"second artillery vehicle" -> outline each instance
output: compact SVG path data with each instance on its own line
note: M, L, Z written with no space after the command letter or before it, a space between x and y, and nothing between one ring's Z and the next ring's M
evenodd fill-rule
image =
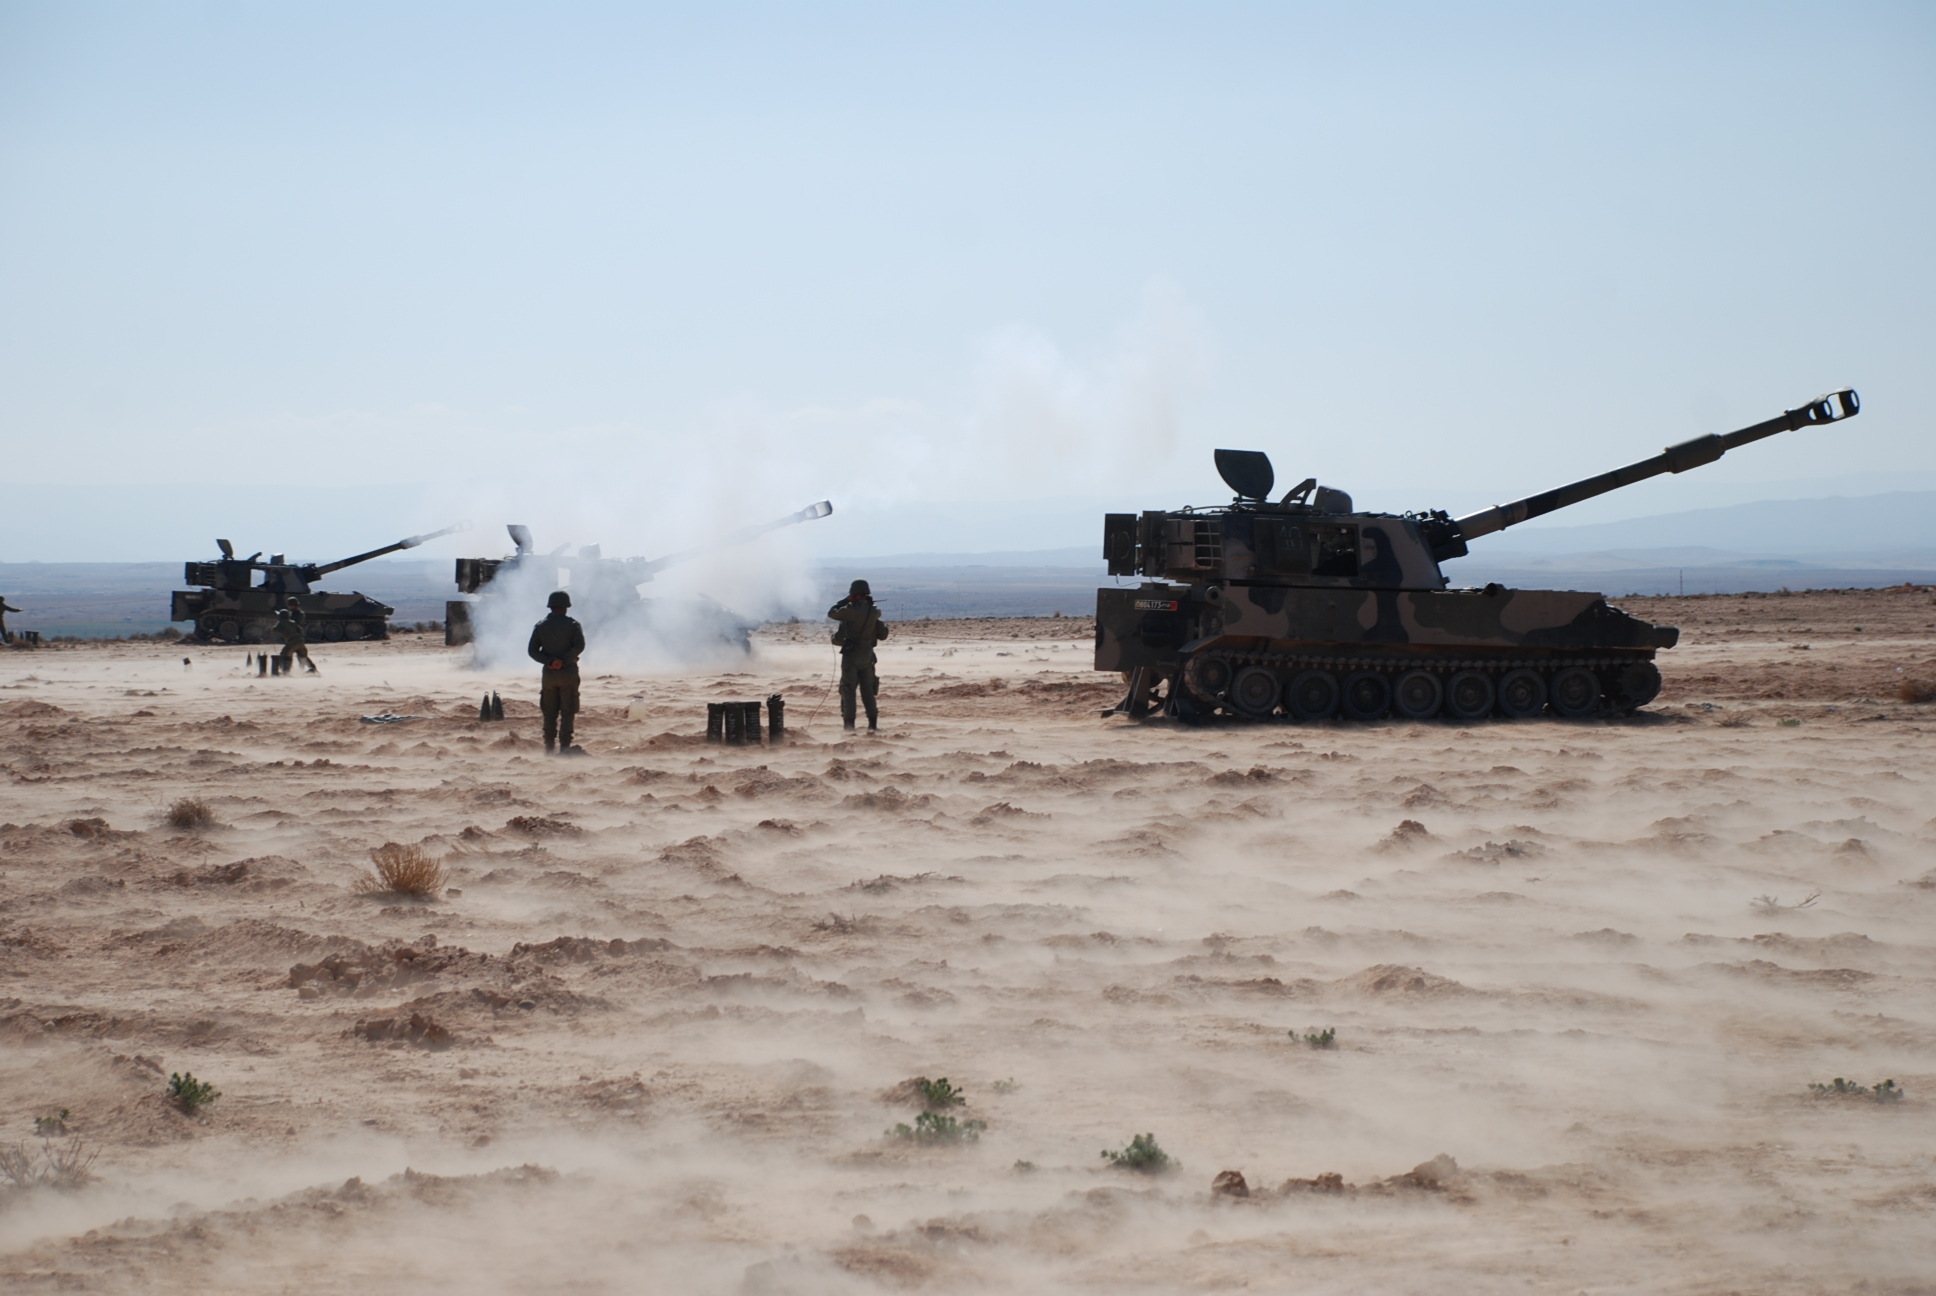
M295 595L306 615L308 638L319 641L385 639L393 608L357 592L337 595L312 588L325 576L348 567L418 545L462 529L456 526L432 533L414 536L377 549L325 564L289 564L282 553L260 562L261 552L238 559L229 539L216 540L223 557L214 561L185 563L184 583L201 588L173 592L171 620L195 622L192 637L203 642L264 643L273 640L276 614Z
M459 593L472 597L448 601L446 608L446 643L453 646L474 642L476 617L482 605L496 598L522 573L532 573L543 588L520 591L526 596L543 594L565 582L560 577L568 572L573 616L585 623L588 634L610 627L624 634L642 634L669 649L681 645L722 644L750 651L751 624L710 599L647 600L638 591L661 571L717 549L745 543L777 529L829 516L834 507L824 499L776 520L731 532L706 544L657 558L605 558L598 545L581 546L573 556L566 557L567 545L539 555L529 528L514 523L506 527L516 551L503 559L461 558L456 561L455 578ZM512 621L528 619L520 607Z
M1117 711L1140 717L1163 712L1188 721L1219 713L1250 719L1407 718L1531 717L1548 709L1563 718L1631 712L1653 700L1662 684L1654 653L1677 644L1679 629L1650 624L1613 607L1599 593L1504 588L1452 589L1439 564L1464 555L1471 540L1662 473L1677 473L1712 462L1731 449L1785 431L1835 422L1860 412L1857 394L1845 388L1742 430L1684 441L1651 458L1561 488L1453 519L1444 511L1397 514L1355 512L1349 495L1308 479L1272 503L1273 468L1262 452L1216 450L1216 465L1237 498L1227 506L1106 516L1104 549L1110 575L1148 577L1137 587L1098 590L1095 669L1125 672L1130 687Z

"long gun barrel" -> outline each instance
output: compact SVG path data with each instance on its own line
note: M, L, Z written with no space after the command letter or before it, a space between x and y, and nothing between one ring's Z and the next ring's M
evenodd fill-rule
M391 553L418 546L430 540L454 533L465 529L465 524L461 523L433 533L412 536L389 545L327 564L305 566L303 573L305 579L312 581L330 573Z
M1788 430L1840 421L1858 414L1861 405L1855 390L1843 389L1820 396L1804 406L1784 412L1781 416L1726 434L1713 434L1670 446L1661 454L1617 469L1511 503L1499 505L1453 520L1456 536L1448 537L1453 553L1441 553L1441 558L1465 553L1462 541L1477 538L1663 473L1678 473L1716 461L1729 450Z
M776 520L743 528L720 537L704 545L651 560L629 560L628 576L635 576L635 583L643 583L665 568L688 560L710 550L742 544L774 530L828 516L834 511L831 502L823 500Z

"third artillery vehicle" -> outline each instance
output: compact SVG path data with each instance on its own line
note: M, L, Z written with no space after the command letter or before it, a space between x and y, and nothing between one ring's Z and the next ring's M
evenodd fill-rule
M529 528L515 523L506 527L516 551L505 558L459 558L454 573L459 592L469 597L449 601L446 606L446 643L454 646L473 642L479 606L496 599L523 572L542 577L537 588L521 592L541 599L568 572L574 617L584 622L589 635L609 626L623 635L636 634L671 644L723 643L747 651L753 626L710 599L648 600L641 597L638 587L653 580L660 571L716 549L745 543L774 530L831 515L833 506L824 500L770 522L743 528L699 546L657 558L605 558L598 545L581 546L573 556L566 556L567 545L539 555Z
M312 588L322 578L337 571L462 530L462 525L414 537L327 564L289 564L280 553L263 562L260 550L246 558L238 558L229 539L217 539L220 560L185 563L184 583L202 588L173 592L170 619L196 623L191 635L202 642L263 643L271 641L277 613L293 594L306 614L308 637L321 641L387 639L388 620L395 609L358 592L337 595Z
M1654 653L1677 643L1679 631L1633 618L1594 592L1451 588L1439 564L1466 554L1471 540L1662 473L1677 473L1712 462L1733 448L1785 431L1839 421L1860 411L1856 392L1844 388L1743 430L1680 442L1657 456L1551 491L1454 519L1443 511L1397 514L1355 512L1349 495L1308 479L1272 503L1273 468L1262 452L1216 450L1216 467L1237 498L1226 506L1106 516L1104 547L1110 575L1146 577L1142 585L1098 590L1095 669L1125 672L1130 688L1118 711L1141 717L1160 711L1191 721L1218 712L1251 719L1428 718L1529 717L1548 709L1565 718L1631 712L1653 700L1662 684Z

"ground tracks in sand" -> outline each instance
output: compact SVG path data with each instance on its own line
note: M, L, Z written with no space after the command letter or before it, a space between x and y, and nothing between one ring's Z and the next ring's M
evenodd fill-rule
M518 1286L568 1272L589 1289L621 1289L639 1264L748 1292L1014 1285L1159 1289L1301 1281L1367 1290L1454 1271L1463 1287L1609 1282L1655 1290L1805 1290L1850 1279L1907 1291L1931 1263L1936 851L1927 720L1913 703L1695 688L1688 680L1761 670L1755 636L1689 635L1703 655L1651 714L1623 723L1180 728L1098 720L1081 634L1010 640L992 626L952 639L937 622L886 658L888 732L845 739L796 700L792 746L726 750L698 741L707 699L810 694L819 645L776 643L731 677L588 680L584 759L544 761L515 677L478 681L419 644L370 645L278 690L127 647L38 655L0 705L0 1121L28 1152L76 1139L95 1151L87 1187L6 1189L0 1274L10 1284L204 1291L300 1280L319 1290L487 1273ZM383 842L422 846L449 874L433 898L355 891ZM940 1112L976 1136L922 1138L909 1078L946 1076L967 1102ZM1147 1131L1181 1169L1142 1175L1099 1157ZM191 1115L165 1093L179 1071L215 1082L222 1096ZM178 799L205 801L214 822L188 830L165 822ZM506 722L474 719L481 686L505 693ZM379 708L420 718L378 729L357 718ZM66 1110L65 1131L37 1141L33 1120Z

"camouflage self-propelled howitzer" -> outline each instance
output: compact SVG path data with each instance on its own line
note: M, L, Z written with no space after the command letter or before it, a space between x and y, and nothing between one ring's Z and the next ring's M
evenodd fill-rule
M750 633L756 626L713 600L701 598L672 600L642 598L639 588L665 569L714 550L742 544L779 529L831 515L832 503L823 500L776 520L743 528L695 547L658 558L606 558L598 545L580 546L575 555L567 556L569 544L539 555L529 528L514 523L506 527L516 550L505 558L461 558L456 560L455 579L460 593L472 597L446 602L446 643L453 646L475 642L475 619L484 602L498 599L518 574L528 572L543 578L524 594L540 596L568 580L573 614L593 637L605 630L654 643L675 658L686 648L708 646L750 651Z
M1141 717L1160 711L1190 721L1218 712L1245 718L1325 719L1530 717L1546 710L1570 718L1631 712L1653 700L1662 684L1654 653L1677 644L1679 630L1633 618L1593 592L1450 588L1439 564L1466 554L1471 540L1662 473L1677 473L1715 461L1728 450L1788 430L1840 421L1859 412L1857 393L1841 389L1751 428L1682 442L1651 458L1548 492L1455 519L1440 511L1400 515L1354 512L1350 496L1307 479L1276 503L1269 500L1274 474L1267 456L1255 451L1216 450L1217 470L1238 497L1229 506L1106 516L1104 549L1110 575L1150 577L1138 587L1098 590L1095 668L1126 673L1130 689L1115 711Z
M306 614L307 637L318 642L387 638L388 620L394 609L358 592L339 594L313 590L314 584L333 572L462 530L457 526L426 535L413 536L374 550L325 564L288 564L280 553L263 563L260 552L238 559L229 539L216 540L223 557L212 562L186 562L183 583L202 588L173 592L171 620L195 622L192 637L204 642L263 643L273 640L276 614L293 594Z

